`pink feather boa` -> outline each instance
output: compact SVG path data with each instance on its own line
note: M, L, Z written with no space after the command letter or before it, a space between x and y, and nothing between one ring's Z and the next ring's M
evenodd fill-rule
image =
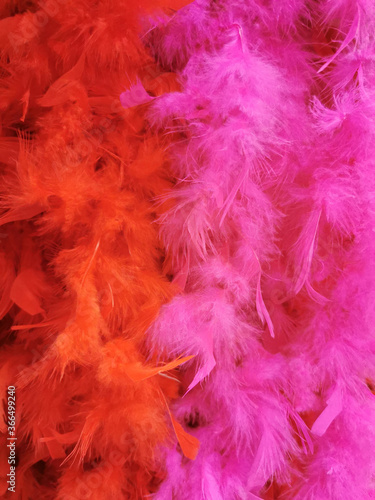
M170 272L183 292L164 307L148 333L148 347L164 351L166 359L181 355L196 355L183 367L185 394L175 406L175 413L202 443L197 460L187 462L177 450L167 452L168 477L154 498L158 500L227 500L261 498L325 499L375 499L374 484L375 409L371 383L374 379L374 146L374 64L375 4L370 1L333 0L316 2L292 1L197 1L181 10L168 24L151 32L148 43L165 68L179 72L184 91L160 97L152 105L150 119L160 130L173 135L172 164L177 183L170 195L174 207L160 220L161 232L170 256Z

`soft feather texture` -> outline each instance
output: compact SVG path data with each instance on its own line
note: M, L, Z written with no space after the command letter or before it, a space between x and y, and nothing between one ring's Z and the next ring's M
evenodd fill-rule
M149 45L166 69L177 69L181 74L182 92L168 94L153 103L148 114L157 128L174 139L169 151L177 183L170 195L175 205L160 217L161 233L170 255L165 265L183 291L163 308L159 317L146 334L149 349L164 353L165 359L194 354L195 358L183 366L185 394L175 405L176 415L182 415L202 444L196 462L188 463L174 451L167 452L167 478L156 495L156 499L209 499L290 498L307 499L374 498L373 425L371 421L373 409L374 350L373 331L374 178L373 37L373 2L323 1L303 2L219 1L198 0L149 34Z
M17 386L17 498L30 499L127 498L142 498L155 490L164 472L157 450L161 443L173 444L177 438L185 444L186 453L193 458L200 444L173 421L168 404L178 393L177 373L164 377L158 374L171 371L187 359L180 359L166 367L155 358L148 360L142 345L143 336L162 304L172 297L174 290L162 271L163 250L154 221L166 209L153 201L172 185L165 151L166 139L148 132L144 108L122 109L118 95L139 80L161 94L177 87L170 73L165 76L142 45L141 36L147 26L147 15L152 11L172 15L184 2L145 2L135 5L119 0L66 2L60 1L8 2L1 6L1 61L0 96L2 117L1 128L1 174L0 257L1 372L2 400L8 385ZM2 424L1 498L14 494L7 491L5 454L7 427Z
M17 499L68 500L91 499L219 500L286 499L313 500L369 499L375 497L374 422L375 364L374 261L374 64L375 8L373 0L171 0L132 2L122 0L5 0L0 7L0 107L1 115L0 314L1 324L0 381L2 402L8 385L17 385ZM7 473L5 413L1 428L1 477ZM2 480L0 494L6 496L6 483Z

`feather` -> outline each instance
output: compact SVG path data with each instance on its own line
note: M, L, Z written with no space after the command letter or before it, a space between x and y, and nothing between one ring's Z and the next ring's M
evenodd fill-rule
M348 31L345 38L336 52L319 68L318 73L320 73L329 66L344 49L358 36L358 31L360 24L360 17L359 12L360 14L359 7L358 9Z
M259 274L257 285L256 300L256 308L259 316L262 322L262 323L266 323L269 329L271 337L274 338L275 336L273 324L271 318L262 298L261 285L261 274Z
M179 443L183 452L186 457L194 461L198 453L199 447L199 440L185 431L179 422L175 419L171 413L170 414L173 428Z
M81 54L76 64L67 72L59 78L52 84L44 95L38 100L38 104L44 107L56 106L65 102L69 96L73 99L76 92L80 90L79 81L84 71L85 65L85 55Z
M204 363L196 372L194 378L188 387L187 392L188 392L192 389L200 382L209 375L215 366L216 365L216 361L212 353L213 349L212 340L207 349L208 356Z
M46 288L43 275L35 270L33 269L25 269L18 274L12 285L10 292L10 299L26 312L31 315L44 314L45 312L41 305L40 297L44 295Z
M187 356L173 361L166 364L160 367L151 368L142 366L140 363L128 364L125 368L126 373L134 382L138 382L154 376L160 373L171 370L195 357L193 356Z
M141 81L138 81L128 90L120 94L121 105L126 109L153 101L154 98L149 95L145 89Z
M293 410L290 415L297 428L298 433L300 437L304 452L307 454L309 452L314 454L314 445L310 435L307 427L305 423L298 413ZM308 448L306 448L306 443Z
M295 264L296 270L296 276L294 286L294 292L298 294L308 279L312 262L316 237L318 229L321 212L319 209L311 213L307 222L294 246L296 254Z
M331 395L327 400L327 405L323 412L319 416L314 423L311 429L311 432L316 435L321 436L324 434L333 421L341 412L343 408L343 398L341 389L337 386L333 391Z
M42 212L45 208L41 205L37 203L30 206L24 206L15 208L10 210L4 214L0 218L0 226L8 223L27 219L31 219Z

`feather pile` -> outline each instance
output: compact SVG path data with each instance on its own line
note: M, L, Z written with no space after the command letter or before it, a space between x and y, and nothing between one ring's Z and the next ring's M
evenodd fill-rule
M152 201L172 187L166 159L166 140L147 131L144 106L124 110L118 96L139 77L156 95L177 88L176 78L160 70L142 44L139 33L144 29L140 8L118 0L98 2L65 0L44 5L40 2L11 2L3 8L0 30L2 39L0 96L2 112L1 161L2 194L1 237L1 379L3 400L7 386L16 386L16 432L17 440L16 495L23 499L137 499L153 493L163 477L157 447L174 439L168 402L178 395L178 381L158 374L174 368L185 360L164 367L143 350L143 336L162 305L172 297L174 288L162 272L163 251L155 221L166 208ZM7 422L5 407L1 443L1 496L7 494ZM161 14L174 6L160 3ZM148 12L150 5L143 3L142 16ZM186 451L195 454L195 440ZM182 429L176 432L186 438Z
M360 500L375 498L375 345L374 326L375 108L374 75L375 3L371 0L153 0L134 2L121 0L5 0L0 8L1 211L0 216L0 378L4 413L0 430L0 496L25 500L141 500L251 500L255 499ZM7 387L16 385L16 495L8 490Z

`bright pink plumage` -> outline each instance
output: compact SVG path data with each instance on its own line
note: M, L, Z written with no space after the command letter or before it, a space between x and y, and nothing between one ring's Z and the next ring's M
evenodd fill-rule
M151 47L166 67L180 71L183 91L165 96L152 105L151 118L158 127L176 136L171 152L177 183L171 194L175 205L161 221L161 232L171 256L171 270L184 292L165 307L147 335L149 348L164 349L165 356L193 354L197 357L183 368L187 393L176 405L176 411L202 443L197 461L186 464L176 452L168 453L168 476L155 498L197 499L282 498L314 499L373 498L374 396L371 391L374 372L373 300L374 258L374 118L372 42L374 23L372 2L214 2L196 1L178 14L167 26L156 29L150 38Z
M4 403L13 384L17 392L16 497L23 500L139 500L151 497L156 500L364 500L375 498L375 334L375 166L375 0L105 0L5 0L0 8L0 174L1 178L0 251L0 381ZM8 426L5 405L0 440L0 494L13 498L6 483Z

